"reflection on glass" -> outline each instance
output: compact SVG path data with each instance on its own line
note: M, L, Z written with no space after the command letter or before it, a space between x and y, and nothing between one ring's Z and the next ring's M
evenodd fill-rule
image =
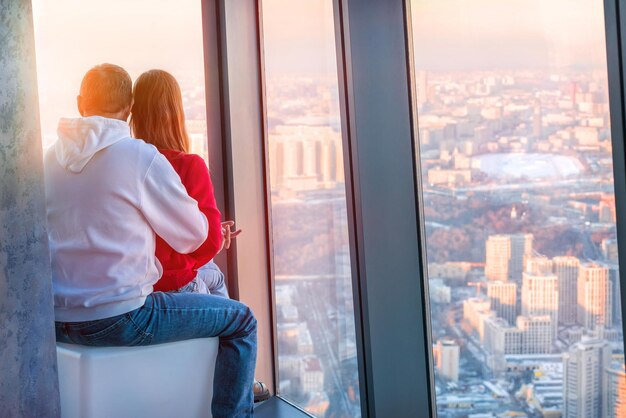
M417 96L420 155L422 168L437 409L439 417L465 417L469 415L587 418L626 417L626 381L619 283L603 13L601 0L504 0L412 0L411 7L414 50L414 80Z
M321 417L360 417L360 409L346 204L340 122L332 2L327 0L296 2L288 0L264 0L262 6L269 140L269 159L277 321L279 393L313 415Z
M33 5L43 146L47 148L57 139L56 132L59 117L79 117L76 100L82 78L91 67L106 62L119 65L126 69L134 80L143 72L155 68L166 70L176 77L182 90L186 119L186 126L191 140L191 152L208 158L204 80L201 4L200 0L167 1L135 0L131 1L115 0L104 2L90 2L75 0L33 0Z

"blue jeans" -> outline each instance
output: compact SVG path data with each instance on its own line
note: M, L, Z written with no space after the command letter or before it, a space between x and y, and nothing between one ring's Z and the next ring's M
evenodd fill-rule
M223 273L215 263L211 260L197 270L197 276L188 284L177 290L177 292L188 292L214 295L229 298L229 296L225 281L225 277Z
M256 320L250 309L242 303L222 297L204 294L156 292L148 296L144 306L128 313L100 320L81 322L56 322L56 336L58 342L70 343L91 346L133 346L157 344L198 338L219 337L219 347L214 379L214 393L212 403L212 413L214 418L253 417L253 383L256 360Z

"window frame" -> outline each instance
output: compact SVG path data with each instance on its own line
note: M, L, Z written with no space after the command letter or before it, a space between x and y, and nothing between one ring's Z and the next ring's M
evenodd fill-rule
M418 192L421 187L415 156L418 151L415 146L414 96L412 92L409 11L404 0L334 0L337 34L346 182L349 204L348 209L357 331L363 417L412 416L434 415L433 390L427 292L425 276L422 210ZM402 326L403 345L384 344L389 339L389 322ZM391 264L400 275L395 275L392 288L385 272ZM385 195L393 190L393 201L378 198ZM380 138L398 138L381 145ZM380 25L382 18L387 24Z
M207 111L207 125L212 128L208 135L211 172L214 179L216 199L223 209L223 218L236 220L238 228L243 228L243 239L235 240L230 249L217 260L226 275L231 296L249 305L257 318L257 336L258 340L256 378L265 383L275 394L276 382L273 295L273 277L269 228L268 195L265 154L266 147L263 102L262 70L259 39L258 5L256 0L202 0L203 25ZM237 62L237 67L253 69L245 72L235 69L232 62Z
M626 71L626 4L619 0L604 0L605 28L609 93L609 106L611 129L612 152L616 217L616 237L618 244L618 258L622 316L621 320L624 338L626 338L626 203L626 145L625 141L626 103Z

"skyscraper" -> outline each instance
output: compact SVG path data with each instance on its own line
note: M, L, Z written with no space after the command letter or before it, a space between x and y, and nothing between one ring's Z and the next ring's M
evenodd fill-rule
M318 172L318 161L319 157L318 148L318 141L316 140L306 139L308 140L303 141L302 150L302 171L305 176L317 176Z
M459 366L460 348L458 344L451 340L439 340L435 348L435 356L436 367L440 375L446 379L454 382L458 382L459 372Z
M269 146L270 157L269 158L269 168L270 180L272 189L276 189L283 186L285 175L285 145L284 141L272 141Z
M336 147L335 142L331 139L324 139L321 147L320 170L321 181L328 185L336 181Z
M592 418L607 417L603 399L603 388L604 372L608 365L611 351L607 343L601 340L584 340L573 345L563 358L563 374L564 378L563 393L564 404L562 418Z
M528 256L525 261L525 269L524 271L532 274L539 275L549 274L553 273L553 260L541 255L536 255L534 256Z
M533 238L532 234L515 234L513 235L493 235L489 236L486 242L486 254L485 275L490 280L496 280L505 281L512 280L517 283L521 282L521 277L524 267L524 261L526 257L531 255Z
M484 322L484 329L485 335L484 342L484 346L487 351L486 361L487 365L495 375L506 370L506 363L505 356L521 354L522 340L523 332L518 328L508 323L505 319L497 317L489 317Z
M533 240L533 234L516 234L514 235L510 235L510 243L511 253L509 265L509 279L519 283L522 279L522 273L524 269L524 259L532 254Z
M618 263L607 263L606 266L608 270L609 291L611 300L612 310L611 321L613 326L617 327L622 325L622 312L621 289L619 267Z
M579 270L577 290L577 318L580 325L593 330L597 327L610 327L612 324L612 304L608 272L608 268L595 264L582 265Z
M486 242L486 253L485 274L488 280L507 281L509 278L509 261L511 257L510 237L506 235L490 235Z
M489 300L478 298L471 298L463 301L463 318L471 328L478 332L481 341L484 341L484 322L487 318L495 316L495 312L491 311L491 305Z
M618 254L617 239L610 239L608 238L601 241L601 248L602 254L604 259L609 261L616 262L618 259Z
M606 418L621 418L626 417L626 367L623 356L611 362L605 370L605 377L604 382L606 385L603 392L604 392L606 398L604 401L606 408Z
M515 323L515 319L517 315L517 308L516 297L517 285L512 282L493 281L495 282L487 282L487 295L491 304L491 309L495 311L498 317L505 319L511 325Z
M577 286L580 262L578 258L569 256L553 257L554 274L558 277L559 303L559 322L563 325L574 325L577 320Z
M536 316L546 315L550 316L552 329L552 342L556 338L556 334L558 323L558 304L559 300L558 293L558 278L554 275L536 275L524 272L523 275L521 297L521 303L522 307L521 311L522 315L531 317Z
M553 329L551 317L547 314L542 316L517 316L517 327L522 333L521 350L521 354L549 354L552 350L552 343Z
M599 203L598 211L599 221L604 223L615 224L616 220L616 214L615 199L614 195L607 195L602 198Z

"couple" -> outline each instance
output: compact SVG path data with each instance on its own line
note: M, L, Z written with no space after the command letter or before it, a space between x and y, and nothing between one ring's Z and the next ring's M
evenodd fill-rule
M44 164L49 237L51 252L57 341L96 346L127 346L157 344L196 338L219 337L212 412L215 418L253 416L253 392L264 398L268 393L262 384L253 381L256 358L256 320L248 306L228 298L223 275L212 260L240 231L231 232L232 222L221 223L207 166L199 156L187 154L189 142L185 127L181 93L176 80L164 71L154 70L141 74L134 86L126 70L114 65L104 63L89 70L83 79L77 103L82 118L60 120L57 143L46 152Z

